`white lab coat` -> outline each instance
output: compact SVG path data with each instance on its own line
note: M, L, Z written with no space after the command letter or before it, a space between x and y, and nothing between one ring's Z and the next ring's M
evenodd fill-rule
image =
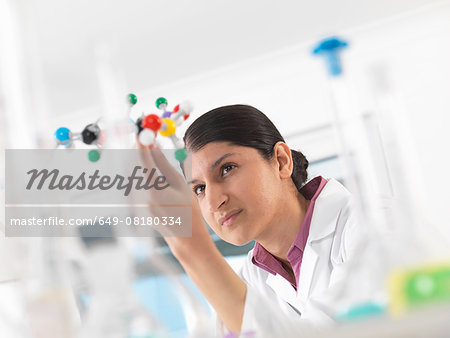
M259 336L280 336L288 331L292 333L293 328L306 323L323 325L333 323L331 307L333 301L334 289L340 286L346 273L345 265L349 258L355 253L357 244L362 235L363 227L357 225L351 201L351 195L336 179L330 179L316 200L313 213L309 234L303 256L297 292L288 281L279 275L273 275L251 263L253 249L249 253L239 275L247 283L247 292L241 333L256 331Z

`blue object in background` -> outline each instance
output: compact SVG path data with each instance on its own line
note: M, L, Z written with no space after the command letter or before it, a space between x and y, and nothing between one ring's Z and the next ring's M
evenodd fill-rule
M134 283L133 288L136 293L138 299L144 308L150 312L154 316L170 331L172 337L186 337L187 333L187 326L181 303L178 295L172 282L167 277L161 276L150 276L148 277L139 279ZM188 286L195 295L204 302L205 308L208 308L207 302L191 281L186 274L179 275L183 283Z
M358 320L362 320L377 316L380 316L386 314L386 306L374 303L368 302L369 303L364 303L353 307L346 312L341 314L337 315L337 319L342 322L353 322Z
M324 57L327 64L328 71L331 76L339 76L342 72L342 67L340 57L340 51L347 47L348 43L335 37L331 37L333 38L328 38L321 41L319 43L313 50L313 54L320 55Z
M140 278L133 283L133 289L140 304L168 330L171 338L185 338L188 334L187 325L180 300L174 284L166 276L154 275L148 277ZM207 310L209 308L208 303L191 281L186 274L180 274L178 277L194 294L204 305ZM80 299L85 307L89 307L90 297L88 294L83 294Z

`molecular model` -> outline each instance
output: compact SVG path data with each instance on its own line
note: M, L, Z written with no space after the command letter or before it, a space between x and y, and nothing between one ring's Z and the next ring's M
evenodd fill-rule
M154 114L144 115L137 119L135 123L137 127L137 133L141 144L145 146L151 145L155 140L158 133L163 136L170 138L176 150L175 153L175 157L179 162L183 162L187 156L187 152L184 148L184 144L175 134L176 130L190 115L193 109L192 103L186 101L175 106L172 111L167 110L168 104L167 100L161 96L155 101L156 106L161 112L161 116ZM130 105L136 104L137 100L136 96L133 94L128 94L128 101Z
M192 103L186 101L174 107L172 111L167 110L168 103L165 98L161 97L156 100L156 106L161 112L161 117L156 114L143 115L135 121L130 118L130 123L132 123L141 144L145 146L153 144L158 133L163 136L170 138L176 150L175 155L176 161L182 162L188 156L183 143L175 134L177 127L181 125L190 115L193 109ZM99 119L95 122L87 125L81 133L73 133L66 127L61 127L57 129L54 135L57 142L57 147L62 146L68 148L73 147L74 141L79 140L88 145L95 145L98 149L92 150L88 153L88 157L91 162L97 162L100 158L100 150L102 146L103 136L102 131L98 125ZM127 97L129 108L128 113L131 113L131 109L137 102L137 96L130 93Z
M84 144L90 145L94 144L98 149L101 149L103 137L102 138L102 133L97 120L97 122L89 124L85 127L81 133L72 133L71 130L65 127L61 127L56 130L54 134L57 142L57 147L61 145L67 148L73 147L73 141L80 140L80 138ZM100 156L100 152L96 150L92 150L88 153L88 157L91 162L95 162L99 160Z

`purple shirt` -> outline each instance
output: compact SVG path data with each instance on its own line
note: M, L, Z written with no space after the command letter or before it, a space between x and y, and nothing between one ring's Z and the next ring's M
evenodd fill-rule
M295 277L296 281L294 281L282 265L281 262L268 252L263 246L256 242L254 247L252 259L253 264L274 275L279 274L292 284L295 289L297 288L296 280L298 284L300 274L300 270L303 256L303 252L306 245L314 209L315 201L328 181L319 175L310 181L300 189L300 192L310 203L298 233L287 254L287 259L291 264Z

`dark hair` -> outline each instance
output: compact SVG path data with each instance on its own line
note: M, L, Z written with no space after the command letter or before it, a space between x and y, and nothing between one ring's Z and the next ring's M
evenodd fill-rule
M210 111L201 116L192 123L187 130L184 137L184 141L187 149L195 152L211 142L218 142L223 141L242 146L250 147L256 149L267 160L272 159L274 155L274 145L280 141L285 142L279 131L266 115L254 107L247 105L230 105L217 108ZM309 163L304 155L300 151L291 150L293 159L293 172L291 177L298 191L307 180L307 170Z

